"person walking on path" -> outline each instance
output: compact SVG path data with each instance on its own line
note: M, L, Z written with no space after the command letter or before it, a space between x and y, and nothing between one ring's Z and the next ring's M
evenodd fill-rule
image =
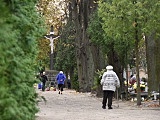
M59 94L62 94L63 89L64 85L64 84L66 77L63 73L63 71L60 71L56 77L57 82L58 86Z
M48 79L46 75L45 76L45 72L43 72L43 74L41 76L42 87L42 91L45 91L45 86L47 80L48 82Z
M68 89L71 89L71 82L69 78L67 81Z
M112 103L113 95L116 89L116 87L119 88L120 86L119 78L118 78L117 74L113 71L113 67L110 65L109 65L106 67L107 71L108 72L104 72L101 80L101 83L103 91L103 95L102 108L105 109L106 109L106 104L108 99L108 109L113 109L112 107Z

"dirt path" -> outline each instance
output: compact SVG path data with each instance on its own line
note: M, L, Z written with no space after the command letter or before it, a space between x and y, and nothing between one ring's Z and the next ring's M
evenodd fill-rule
M134 105L135 103L121 101L117 102L118 101L113 101L113 109L111 110L105 109L105 110L101 108L102 104L101 103L102 99L100 98L93 97L90 93L78 93L72 90L65 90L62 95L57 93L59 92L57 91L48 91L42 92L38 90L39 95L45 97L47 101L46 105L44 101L39 102L39 106L40 110L39 113L36 114L37 118L36 120L160 120L160 108L156 107L156 108L143 107L145 106L139 107L139 108Z

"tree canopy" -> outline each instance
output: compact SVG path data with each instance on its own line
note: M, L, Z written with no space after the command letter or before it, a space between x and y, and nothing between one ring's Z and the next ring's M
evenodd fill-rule
M140 43L145 40L145 36L152 34L154 30L156 32L155 37L159 37L159 21L159 14L158 14L160 10L159 4L160 5L158 0L153 0L155 1L151 2L147 0L111 0L105 1L107 0L100 0L99 5L99 9L98 11L100 16L104 22L103 21L102 27L105 32L108 36L113 38L115 45L115 50L122 56L126 50L128 52L133 49L135 53L136 67L136 72L138 84L139 87L139 78L140 54ZM153 38L152 41L156 41ZM138 103L140 100L139 98ZM128 53L127 54L128 57Z

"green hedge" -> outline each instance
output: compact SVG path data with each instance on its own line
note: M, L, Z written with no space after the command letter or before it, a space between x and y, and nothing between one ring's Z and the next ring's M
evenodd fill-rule
M43 23L43 19L39 16L37 11L35 9L35 0L24 0L26 1L18 0L0 0L0 12L1 10L0 19L0 26L1 24L0 33L0 81L1 85L0 90L0 120L35 120L35 114L38 110L36 104L37 103L36 98L37 97L33 85L35 83L34 70L35 59L37 54L37 41L44 33Z

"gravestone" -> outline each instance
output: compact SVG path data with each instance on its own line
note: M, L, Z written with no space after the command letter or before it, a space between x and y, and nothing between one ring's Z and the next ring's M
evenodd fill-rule
M48 81L46 83L46 87L48 87L52 84L50 83L53 83L55 87L56 85L56 76L59 72L60 71L52 70L46 70L45 73L48 79Z

